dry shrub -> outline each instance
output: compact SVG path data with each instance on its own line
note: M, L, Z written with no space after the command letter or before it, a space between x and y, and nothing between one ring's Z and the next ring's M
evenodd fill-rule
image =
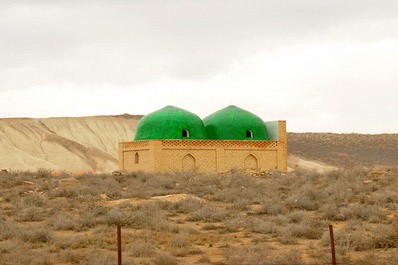
M322 213L323 217L324 218L328 220L335 221L342 221L346 220L346 216L343 215L340 211L339 207L334 203L328 203L330 204L323 205L319 210L320 213Z
M225 252L226 259L229 264L234 265L253 265L251 264L265 265L269 259L270 255L270 251L267 249L262 247L254 246L245 246L241 247L235 247L227 249Z
M148 203L146 204L136 205L123 209L115 208L110 210L104 218L104 223L108 225L114 226L119 225L132 228L139 229L149 229L157 231L167 231L178 232L178 227L174 226L167 221L167 219L161 209L159 208L157 203Z
M51 190L48 192L49 198L65 197L68 198L76 198L78 195L76 189L76 187L60 187Z
M84 252L84 253L83 257L79 264L84 265L94 265L92 264L99 265L104 265L115 264L115 255L112 253L107 253L98 249L89 249Z
M86 237L76 236L53 236L52 241L53 245L58 249L77 249L90 247L90 241L85 238Z
M372 229L373 237L373 241L376 249L377 248L398 248L398 221L396 221L391 225L377 226Z
M157 254L153 261L155 265L175 265L179 264L178 259L173 256L172 256L168 254Z
M294 224L289 224L285 229L289 232L285 232L285 233L290 234L295 237L302 237L308 239L318 239L320 238L322 234L322 230L320 230L314 223L308 222L304 222L306 223ZM280 227L279 232L283 229L281 228Z
M16 248L17 250L20 245L20 241L19 243L18 240L0 240L3 242L0 245L0 255L5 254L9 254L15 252Z
M2 265L16 265L14 264L23 265L54 265L58 263L54 260L54 256L45 249L39 249L35 250L29 249L14 249L14 251L6 255L2 255L1 260L0 260Z
M376 223L381 222L381 221L386 219L386 214L378 207L374 205L368 205L357 204L353 205L349 205L348 207L341 208L340 211L346 220L352 219L357 220L372 221L370 222Z
M187 197L173 204L174 209L179 213L191 213L198 210L203 207L203 206L202 202L197 199L191 197Z
M192 213L187 219L187 221L197 221L214 222L218 222L222 221L228 217L229 215L225 208L217 206L207 205Z
M45 210L45 209L37 207L28 207L30 208L25 208L17 212L17 220L22 221L26 221L30 222L35 221L41 221L48 217L48 211Z
M274 201L268 201L263 204L261 208L260 208L254 212L257 215L267 214L270 215L283 215L288 213L288 209L282 204L280 202Z
M320 207L320 203L324 197L320 190L316 188L309 184L306 184L301 188L296 191L292 194L290 196L287 200L287 206L292 209L311 210L316 210Z
M17 228L15 223L11 221L0 220L0 241L1 241L13 238L16 234Z
M169 243L170 246L176 248L181 248L186 247L190 245L191 245L190 239L189 239L188 235L184 234L178 234L170 238Z
M152 257L154 256L156 252L156 248L152 242L133 242L131 245L131 246L128 251L128 253L134 257Z
M280 253L278 253L276 257L273 257L272 262L272 264L279 265L277 264L284 265L288 265L286 264L293 265L302 265L307 263L303 261L301 256L301 252L297 250L292 250L290 251L283 251Z
M265 219L254 219L250 224L250 230L256 233L271 234L276 234L277 230L278 232L279 225L273 221L269 219L263 220Z
M48 229L31 227L29 228L19 229L18 231L18 235L23 241L31 243L47 243L51 241L53 237L52 237L51 233Z
M373 264L382 265L394 265L398 264L398 256L394 254L391 254L386 257L381 257L375 253L373 252L369 252L371 253L367 253L363 258L356 259L352 264L365 265L375 265Z
M202 255L197 261L196 263L201 264L209 264L211 263L211 259L206 255Z
M54 229L59 230L64 230L81 231L84 226L79 217L69 214L63 213L59 213L51 219L50 223L53 227Z
M274 255L273 250L264 246L244 246L240 247L236 247L230 248L225 251L225 254L228 264L235 265L254 265L252 264L260 265L273 265L284 264L295 265L304 264L301 258L300 252L296 251L287 252L280 255Z
M248 217L244 216L238 216L230 219L227 219L224 223L224 229L228 232L236 232L239 228L248 227L249 221Z

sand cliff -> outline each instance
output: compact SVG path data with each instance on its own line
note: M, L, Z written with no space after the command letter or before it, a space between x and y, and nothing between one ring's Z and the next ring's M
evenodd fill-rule
M9 168L15 170L34 170L38 168L47 168L59 171L65 170L74 173L91 171L98 172L108 172L117 169L118 165L118 142L131 140L134 136L137 123L141 116L137 115L129 115L108 116L76 117L47 118L41 119L19 118L0 119L0 168Z

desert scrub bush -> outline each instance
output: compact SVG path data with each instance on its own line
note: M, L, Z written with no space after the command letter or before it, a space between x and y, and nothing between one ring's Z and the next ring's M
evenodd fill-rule
M227 232L235 232L240 228L246 228L250 222L251 220L246 216L235 216L237 217L230 218L224 221L223 225L224 225L223 229ZM218 227L217 229L221 227L216 226Z
M147 204L134 205L130 208L123 209L115 208L111 209L104 218L104 223L108 225L121 225L127 227L138 229L142 229L145 228L157 231L179 231L175 228L167 221L163 211L158 207L156 203L149 203Z
M70 235L72 236L53 236L51 242L52 244L57 250L62 249L69 249L69 250L85 248L89 247L91 243L90 242L87 238L79 236L74 236Z
M397 204L398 202L398 193L395 189L393 190L389 188L388 189L384 189L383 191L373 193L370 197L365 199L365 204L375 205L379 207L391 208L391 204Z
M398 264L398 256L394 254L390 254L384 257L379 255L378 256L376 252L372 252L368 253L363 257L358 258L354 260L353 260L352 264L365 265L375 265L373 264L382 265L394 265Z
M63 230L82 231L85 226L83 220L79 217L71 214L63 213L62 212L57 214L51 218L49 224L56 230Z
M394 245L398 242L394 240L394 230L383 229L377 228L372 230L369 226L365 225L357 224L353 223L353 224L346 226L343 228L335 231L334 235L336 248L342 248L357 251L363 251L383 247ZM328 246L330 241L329 234L328 232L324 232L322 236L320 241L323 246Z
M348 184L346 180L340 179L338 180L333 182L329 182L325 188L324 186L324 192L325 192L323 200L324 200L324 203L329 203L340 204L344 203L346 204L352 201L354 195L353 190L347 187Z
M59 180L51 178L47 179L40 179L36 180L36 185L38 193L39 192L47 192L58 187L59 187Z
M342 221L346 220L346 216L343 216L345 215L341 213L339 207L334 203L328 203L330 204L326 204L320 207L319 211L325 219L333 221Z
M279 227L277 233L277 239L281 244L288 245L295 245L298 243L297 238L293 235L293 231L290 229L285 228L287 227Z
M78 264L85 265L94 265L92 264L99 265L105 265L114 264L115 262L115 256L112 254L96 248L91 248L84 251L84 255L82 255L82 258Z
M254 211L254 214L257 215L261 215L265 214L270 215L283 215L288 213L289 212L288 210L283 203L276 201L273 200L271 201L262 202L260 207Z
M345 220L353 219L355 220L359 220L370 221L376 223L381 222L381 221L386 219L386 213L378 207L374 205L353 204L355 205L350 205L346 207L341 208L340 211Z
M28 228L18 229L18 237L24 241L26 242L33 243L46 243L50 242L53 238L51 234L47 229L43 228L37 228L32 227Z
M46 207L48 206L48 202L49 200L47 198L40 194L35 193L31 193L14 202L15 209L16 208L21 209L26 208L30 206L41 207Z
M277 255L272 258L272 264L279 265L277 264L284 265L288 264L291 265L303 265L308 263L302 259L302 255L300 251L296 250L292 250L288 251L282 251L282 253L278 253Z
M287 214L286 217L288 218L288 222L296 224L301 223L305 221L307 221L311 219L310 215L308 212L299 210L300 211L294 211Z
M309 210L309 211L316 210L318 209L324 197L323 193L321 192L319 188L316 188L311 185L307 184L305 184L302 188L295 190L295 192L288 197L286 201L287 205L290 209L294 209Z
M245 246L243 247L236 247L228 248L225 252L226 259L228 264L235 265L250 265L255 264L262 265L266 265L270 258L270 252L268 248L257 246Z
M277 228L280 226L286 226L289 222L289 220L287 216L281 215L276 215L278 216L262 217L256 217L248 219L246 223L245 227L251 231L257 233L272 234L277 232Z
M378 225L371 228L371 232L373 233L373 241L375 245L376 248L397 248L398 246L398 220L395 220L392 224L388 225Z
M253 232L257 233L268 234L275 234L278 230L279 227L278 224L268 219L261 219L255 218L257 219L254 219L249 223L245 226L251 225L248 228Z
M178 178L179 179L178 175L174 174L155 174L150 178L148 178L146 182L147 182L148 186L152 188L152 190L156 191L156 195L165 195L176 188L177 184L179 182Z
M294 223L289 224L285 227L279 227L277 233L279 235L291 235L295 237L300 237L308 239L319 239L322 235L322 230L320 226L316 225L314 221L306 221L308 222Z
M16 248L11 253L6 255L2 255L1 260L0 260L2 265L12 265L16 264L21 265L54 265L58 262L54 261L54 257L49 251L45 249L20 249Z
M188 235L186 234L177 234L173 236L169 239L169 245L172 247L177 248L181 248L186 247L191 245L191 242Z
M33 222L34 221L41 221L45 220L45 218L49 216L49 211L48 211L45 209L38 207L33 207L35 206L27 208L22 209L19 211L17 211L16 219L19 221Z
M280 255L275 255L272 248L268 247L264 245L260 246L245 246L228 248L225 252L226 259L228 264L235 265L254 265L252 264L261 265L276 265L281 264L298 265L305 264L301 257L301 253L295 250L291 251L286 251Z
M128 250L128 254L134 257L154 257L154 256L156 253L156 248L153 242L135 242L131 243Z
M107 214L105 218L104 223L114 226L119 225L132 228L139 229L146 227L147 223L151 221L151 216L147 216L145 213L137 211L132 211L117 209L111 209Z
M53 177L53 173L52 170L44 168L39 168L34 174L36 178L48 178Z
M174 256L179 257L183 257L187 256L193 252L198 255L198 251L190 248L191 244L191 241L188 234L176 234L169 239L169 250L173 255ZM199 253L204 253L200 251Z
M155 258L153 259L153 263L156 265L175 265L179 264L179 262L177 258L168 254L157 254Z
M50 199L51 198L63 197L68 198L73 198L77 197L76 187L59 187L51 190L47 193Z
M0 255L4 256L4 254L9 254L14 252L20 246L20 242L17 241L19 240L15 240L11 239L12 240L0 240L0 241L4 241L0 243ZM1 262L1 258L0 260Z
M48 199L41 195L37 194L29 194L13 202L13 210L15 214L17 219L21 221L41 221L45 219L51 212L48 206Z
M188 197L181 200L172 204L177 213L191 213L196 211L203 207L203 203L199 200L195 198L189 197Z
M0 220L0 241L1 241L13 238L16 234L17 228L16 224L14 222L1 219Z
M218 190L215 194L215 196L218 200L231 203L238 204L258 204L261 198L263 197L261 193L251 187L243 186L239 186L241 187L233 187L225 188L221 190Z
M188 221L195 221L214 222L219 222L225 220L229 215L229 213L222 207L210 205L206 205L204 206L198 210L190 214L186 219Z

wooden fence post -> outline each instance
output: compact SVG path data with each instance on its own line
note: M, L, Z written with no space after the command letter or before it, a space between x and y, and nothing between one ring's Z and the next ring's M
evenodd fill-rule
M118 260L118 265L122 265L122 256L121 239L121 227L119 224L117 227L117 244Z
M336 263L335 248L334 236L333 229L333 225L329 225L330 241L331 246L332 262L333 265L334 265L338 264Z

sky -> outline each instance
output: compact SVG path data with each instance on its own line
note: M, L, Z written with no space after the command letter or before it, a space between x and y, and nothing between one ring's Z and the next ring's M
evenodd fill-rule
M398 133L398 1L340 0L326 1L316 0L80 0L0 0L0 117L44 117L132 114L146 114L168 105L173 105L193 112L202 118L229 105L235 105L254 113L266 121L287 119L287 130L293 132L380 133Z

